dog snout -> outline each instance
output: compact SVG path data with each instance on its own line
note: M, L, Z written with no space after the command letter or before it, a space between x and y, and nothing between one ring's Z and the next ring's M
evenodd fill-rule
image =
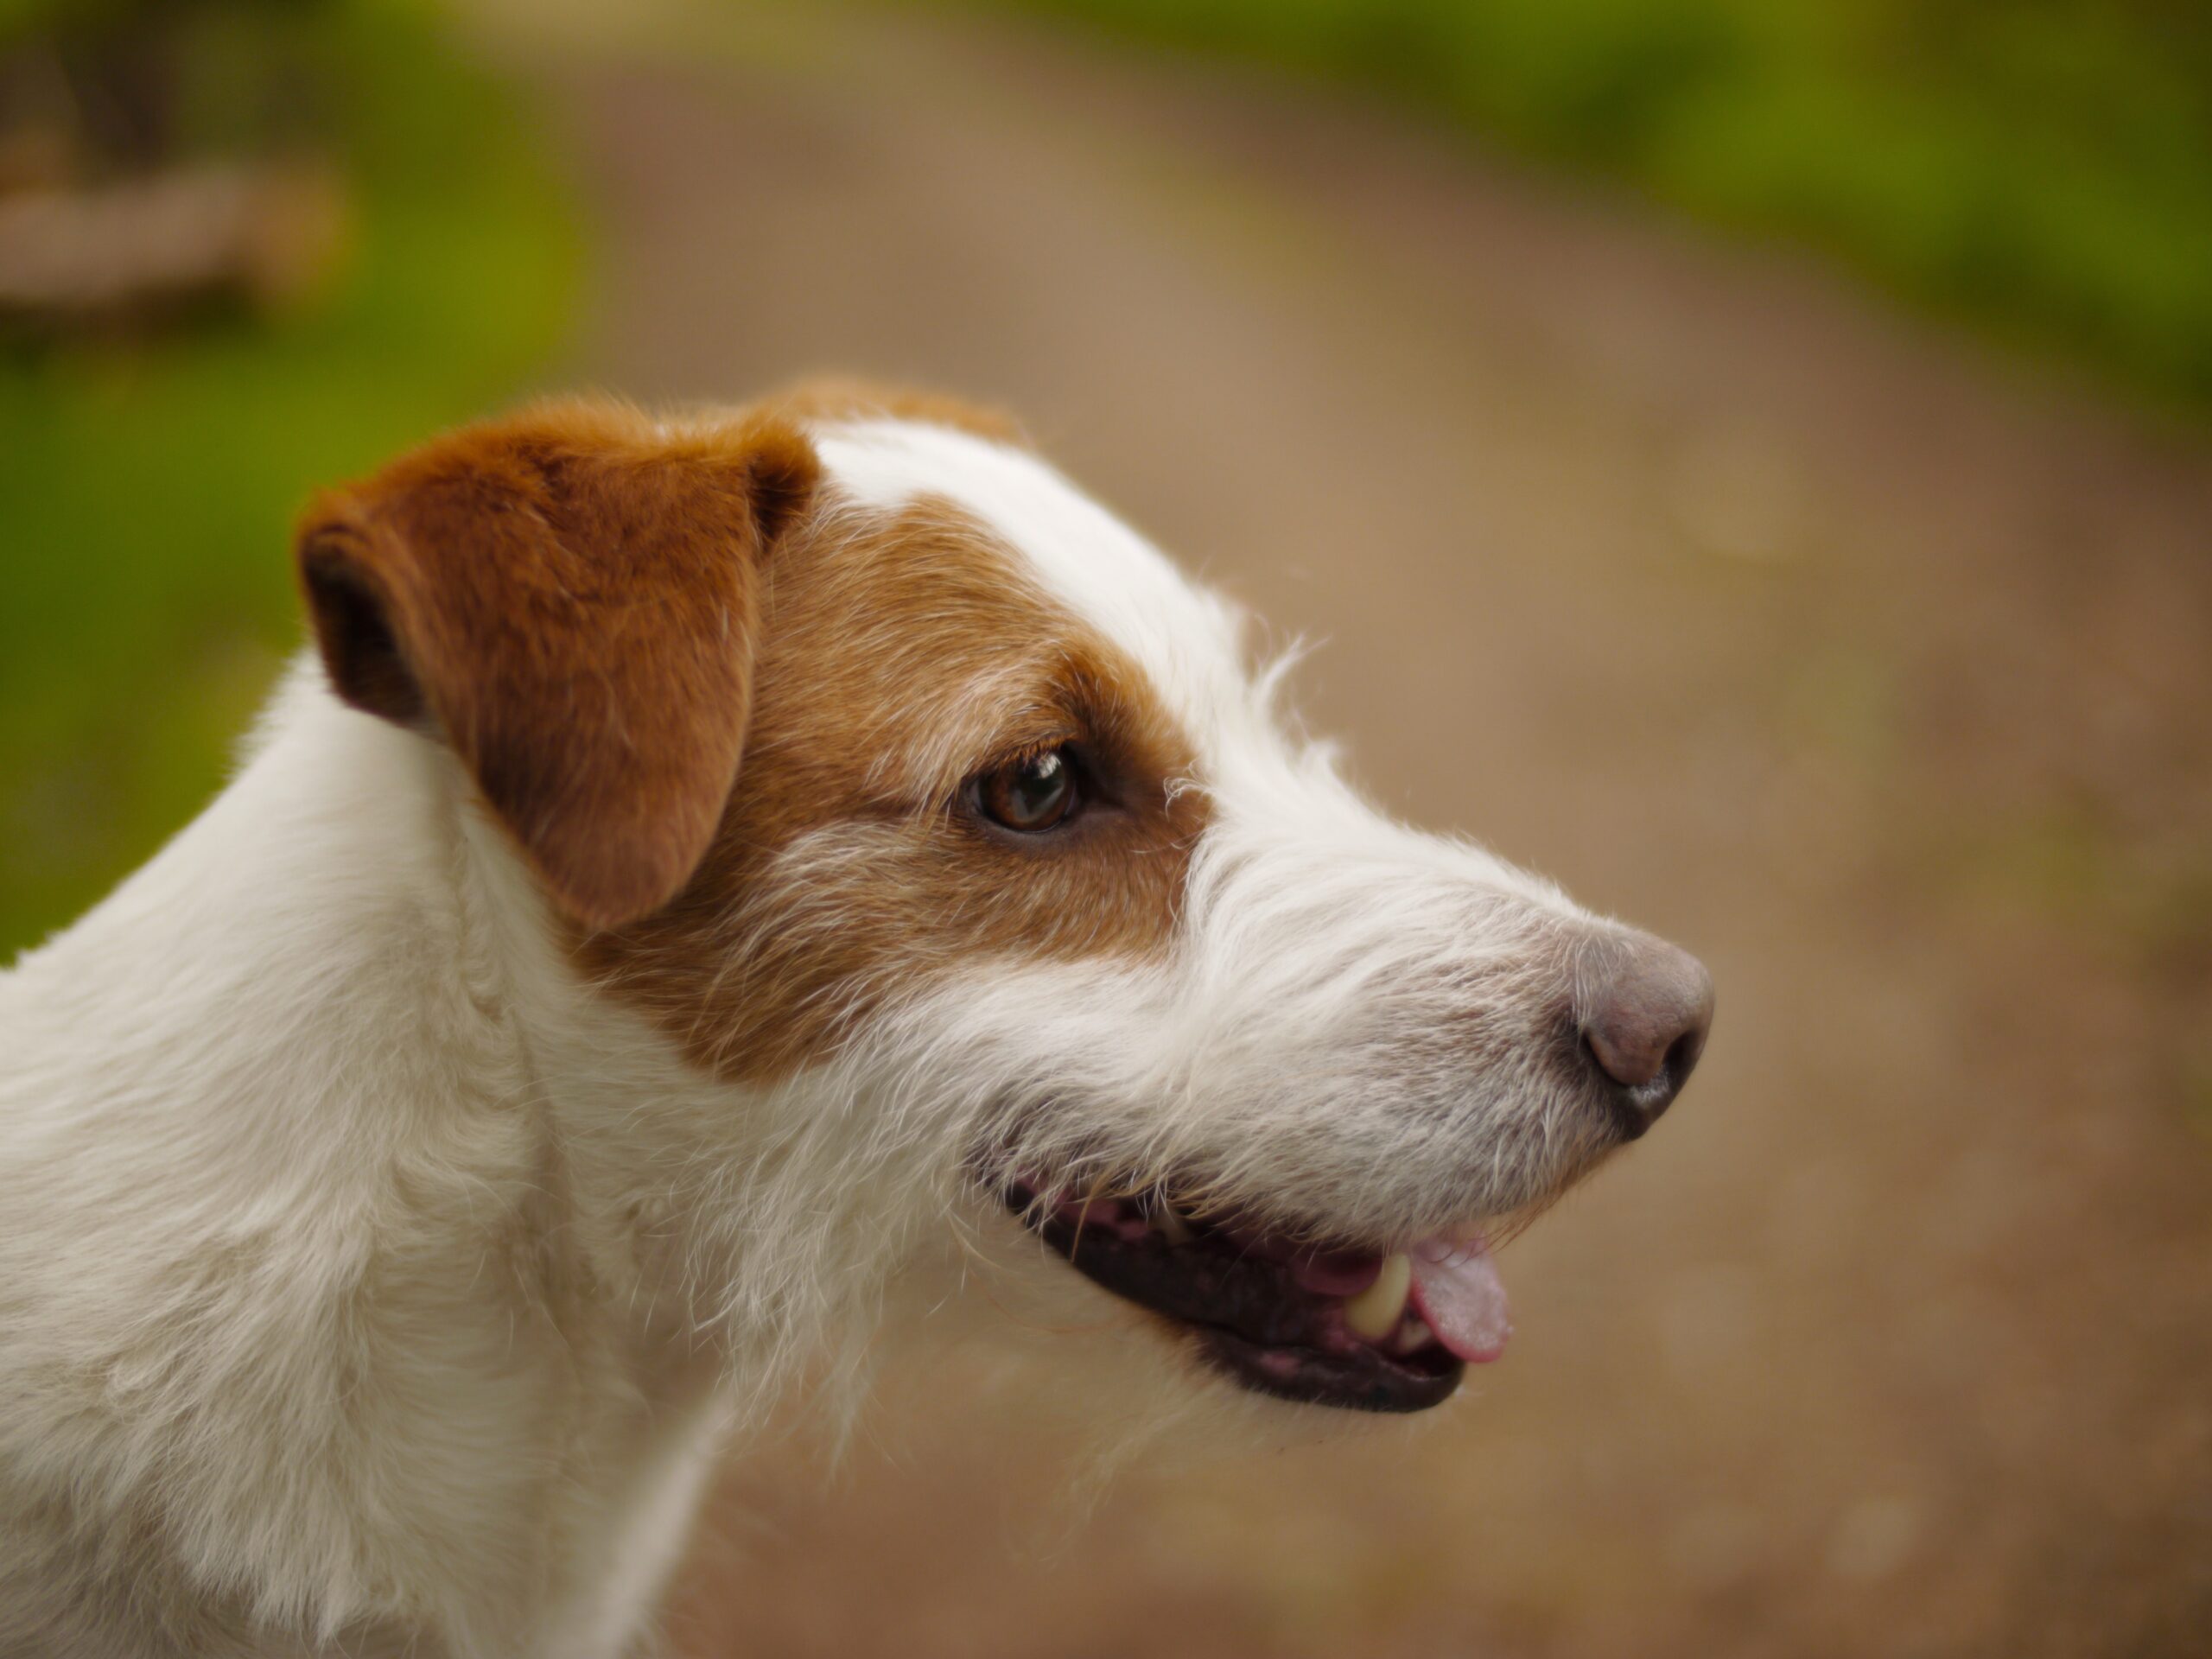
M1578 995L1576 1011L1582 1047L1600 1074L1612 1105L1632 1138L1643 1135L1675 1099L1703 1052L1713 1014L1714 993L1710 974L1695 956L1648 934L1630 934L1606 953L1604 964L1588 975Z

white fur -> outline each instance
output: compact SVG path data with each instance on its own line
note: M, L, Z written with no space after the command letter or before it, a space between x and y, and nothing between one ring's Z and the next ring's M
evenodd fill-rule
M1240 660L1235 614L1038 461L938 428L879 423L818 435L847 512L882 512L922 492L950 497L994 526L1060 601L1128 652L1187 730L1214 817L1192 867L1177 948L1165 963L976 963L911 987L831 1061L766 1090L715 1083L632 1010L564 967L536 889L442 748L338 705L311 664L291 676L240 774L209 810L85 920L0 977L0 1656L391 1655L604 1659L638 1637L728 1422L742 1436L801 1378L840 1381L823 1410L851 1408L872 1338L1009 1304L1081 1330L1043 1343L1088 1374L1130 1378L1164 1418L1198 1403L1259 1409L1187 1369L1002 1214L976 1171L1056 1168L1071 1180L1174 1179L1242 1211L1389 1243L1541 1199L1592 1156L1597 1139L1546 1066L1544 1028L1598 928L1553 891L1466 845L1414 835L1376 817L1281 726ZM835 932L836 909L799 900L865 874L865 828L810 836L785 854L762 899L788 927Z

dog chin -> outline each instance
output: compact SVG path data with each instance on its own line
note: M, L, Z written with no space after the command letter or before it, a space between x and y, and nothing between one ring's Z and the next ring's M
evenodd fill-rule
M1103 1214L1085 1241L1026 1205L985 1219L967 1249L949 1251L938 1272L919 1264L900 1275L889 1313L903 1337L887 1345L903 1357L923 1353L918 1371L894 1362L894 1370L934 1379L939 1392L953 1376L992 1413L1008 1412L1096 1448L1170 1442L1188 1455L1326 1440L1358 1430L1378 1416L1427 1411L1457 1393L1467 1360L1427 1331L1405 1258L1279 1253L1271 1260L1222 1229L1183 1235L1160 1262L1148 1236L1104 1259L1097 1250L1110 1225ZM1463 1330L1452 1332L1456 1347L1481 1359L1495 1357L1504 1339L1500 1302L1497 1328L1479 1332L1487 1350L1472 1349ZM1151 1275L1189 1260L1195 1270L1160 1282ZM1422 1264L1434 1296L1445 1269ZM1346 1327L1346 1304L1373 1336ZM1473 1276L1494 1285L1485 1261Z
M966 1293L950 1298L910 1274L889 1310L887 1357L877 1391L891 1425L935 1425L934 1432L987 1435L1047 1447L1074 1471L1074 1486L1084 1490L1161 1464L1182 1468L1373 1433L1385 1420L1374 1413L1299 1403L1256 1390L1225 1370L1199 1337L1093 1284L1010 1219L993 1223L982 1252L963 1256Z

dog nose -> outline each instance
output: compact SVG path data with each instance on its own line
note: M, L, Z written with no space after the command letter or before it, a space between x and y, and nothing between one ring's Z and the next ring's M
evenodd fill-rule
M1685 950L1648 935L1630 935L1585 988L1579 1009L1582 1041L1608 1081L1632 1138L1649 1129L1677 1096L1701 1055L1711 1024L1715 1000L1711 976L1701 963Z

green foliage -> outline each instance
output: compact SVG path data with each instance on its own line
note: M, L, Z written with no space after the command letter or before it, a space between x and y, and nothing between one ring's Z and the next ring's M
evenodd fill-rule
M1529 150L1622 177L1679 206L1751 230L1813 242L1909 294L1982 320L2001 331L2071 346L2161 391L2200 404L2212 400L2212 10L2182 0L1018 0L1027 9L1078 17L1122 32L1374 84Z
M582 241L527 120L506 87L459 54L426 11L362 5L196 9L187 17L180 112L195 151L308 143L336 162L352 195L352 250L336 293L291 316L217 319L186 333L46 344L0 355L0 961L73 916L188 819L220 779L225 754L300 633L288 567L289 525L312 488L361 472L404 446L505 396L553 347L567 313Z

